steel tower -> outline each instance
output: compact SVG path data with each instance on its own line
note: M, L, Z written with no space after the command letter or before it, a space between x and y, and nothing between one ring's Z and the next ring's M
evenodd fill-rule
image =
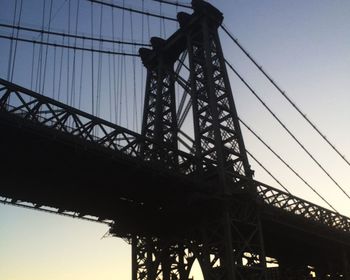
M216 187L210 190L208 206L211 210L200 218L200 222L193 227L185 229L186 234L179 236L133 236L133 279L182 279L187 279L194 259L198 259L205 279L265 279L265 257L258 209L254 201L255 188L246 183L246 178L252 178L253 172L250 168L238 119L218 33L218 29L223 21L223 14L211 5L203 1L192 1L193 14L179 13L177 17L181 28L167 40L151 38L152 49L140 49L141 58L147 69L147 79L142 133L144 137L177 150L177 137L178 127L176 114L175 91L174 87L175 81L180 79L186 84L187 92L190 95L193 115L194 154L198 163L196 173ZM146 160L155 160L177 169L176 159L170 150L158 151L153 144L143 146L143 154ZM174 65L180 54L188 52L189 76L187 80L175 74Z

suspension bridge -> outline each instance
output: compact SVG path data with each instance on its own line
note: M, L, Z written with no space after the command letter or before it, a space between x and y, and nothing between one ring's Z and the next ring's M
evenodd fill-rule
M349 192L317 158L268 105L262 97L224 55L219 36L219 29L235 45L321 138L344 164L350 166L349 162L338 148L277 84L223 24L223 13L205 1L192 1L192 5L168 1L154 1L164 5L174 6L179 11L176 16L168 16L161 9L157 12L146 10L143 0L140 8L104 1L43 1L41 25L24 24L22 17L26 9L26 1L18 0L14 3L12 20L1 22L0 40L8 43L9 53L5 79L0 79L0 123L2 134L0 147L2 160L0 198L2 203L103 223L110 225L110 234L125 239L132 247L132 279L188 279L194 261L198 260L205 279L350 279L350 218L340 214L336 206L282 157L248 124L238 116L230 84L231 72L242 83L332 184L337 192L349 199ZM299 197L245 147L241 127L250 132L319 199L323 207ZM249 160L254 162L274 179L279 187L273 187L256 179ZM54 29L51 25L66 8L65 31ZM122 12L121 30L115 30L118 25L115 10ZM151 28L159 27L160 37L151 36ZM15 80L22 71L26 74L20 86ZM22 60L31 67L18 67ZM173 32L169 32L168 22L173 25ZM127 30L124 19L129 21Z

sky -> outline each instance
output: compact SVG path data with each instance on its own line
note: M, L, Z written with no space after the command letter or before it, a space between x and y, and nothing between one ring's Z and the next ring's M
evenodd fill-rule
M345 0L232 0L228 1L210 1L224 13L224 23L240 42L288 95L346 157L350 160L349 104L350 74L350 2ZM130 247L121 239L108 237L102 238L109 228L105 225L9 206L0 205L0 275L3 280L22 280L131 279ZM349 201L291 139L233 74L229 72L234 98L239 116L247 123L310 183L335 206L340 213L350 216ZM224 34L220 33L225 57L231 62L295 135L325 167L346 191L350 192L350 167L340 159L264 78ZM294 194L323 206L323 202L259 143L247 130L242 129L246 147ZM158 35L169 36L177 26L150 19L150 33L140 17L133 16L133 39L131 35L129 18L125 14L123 35L120 11L115 11L116 37L128 40L134 39L146 42L150 36ZM128 118L128 127L137 130L140 115L130 114L127 119L128 106L142 107L142 95L145 76L140 72L141 64L137 60L136 103L132 99L134 81L125 75L120 77L119 70L133 71L133 61L131 57L123 67L117 67L117 81L125 81L120 91L129 91L132 95L123 97L129 104L121 108L121 117L116 121L125 127ZM32 46L19 43L13 81L30 88ZM24 0L21 24L25 26L41 27L42 0ZM102 61L101 80L101 117L114 121L108 102L109 85L107 81L110 57L104 57ZM66 30L68 1L54 0L53 10L58 12L50 27L57 31ZM9 44L8 40L0 39L0 77L7 79ZM89 91L91 73L87 69L83 74L83 92L87 92L80 103L82 110L91 111L91 95ZM82 0L79 28L80 33L90 33L89 6ZM12 19L14 1L1 0L0 23L9 23ZM251 165L255 171L255 179L279 187L251 158ZM125 5L140 8L143 2L149 11L160 11L159 5L150 0L125 1ZM48 68L44 95L59 97L49 91L54 82L53 68ZM103 31L107 37L111 34L111 17L105 8ZM93 34L99 34L99 7L95 6ZM61 101L66 102L65 88L67 71L63 70ZM175 16L176 9L164 5L160 8L167 15ZM96 54L94 78L98 78L98 58ZM52 64L55 49L49 49L48 56ZM0 27L0 34L9 34L9 30ZM194 271L195 280L201 279L200 272ZM90 62L84 62L86 69L92 68ZM124 51L135 52L135 48L125 48ZM34 35L21 32L22 37ZM76 0L71 0L72 7L77 4ZM71 104L78 106L78 98ZM78 62L83 57L78 52ZM57 49L56 58L61 54ZM55 68L57 77L58 63ZM63 64L64 70L69 64ZM96 93L99 87L95 84ZM78 86L74 91L78 94ZM62 55L68 57L68 52Z

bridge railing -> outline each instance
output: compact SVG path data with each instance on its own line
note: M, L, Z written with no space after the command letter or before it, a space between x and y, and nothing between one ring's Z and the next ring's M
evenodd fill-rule
M326 226L335 229L346 232L350 232L350 218L317 205L307 201L303 199L277 189L257 181L254 182L257 188L257 192L259 199L263 201L264 204L280 209L289 213Z
M145 161L152 161L146 157L143 157L141 150L144 143L151 143L152 141L143 137L137 133L77 109L64 104L55 100L14 84L0 78L0 112L15 116L39 125L80 138L88 143L94 143L116 152ZM177 158L177 164L176 168L182 173L187 174L194 172L196 166L194 157L184 152L153 142L152 144L159 150L165 150ZM174 166L168 166L168 170L174 168ZM156 159L152 164L157 164ZM161 166L166 168L166 164Z
M274 210L279 210L285 213L289 213L294 216L302 218L330 228L345 232L350 232L350 218L315 204L273 187L253 179L250 179L241 175L234 174L231 172L227 172L227 175L233 177L237 177L241 179L239 185L241 189L248 189L253 187L255 196L258 202L262 204L263 207L270 207Z

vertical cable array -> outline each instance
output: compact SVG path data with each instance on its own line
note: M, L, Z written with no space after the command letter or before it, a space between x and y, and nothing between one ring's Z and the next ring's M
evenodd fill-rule
M16 40L15 42L13 58L12 65L12 67L10 81L13 81L13 78L15 66L16 61L17 47L18 41ZM21 21L22 13L23 4L23 0L21 0L20 4L19 15L18 21L18 25L20 25ZM19 29L17 29L16 35L17 39L19 35Z
M74 38L74 44L73 42L74 47L73 52L72 79L71 84L71 94L70 105L74 107L75 105L75 93L76 67L76 55L77 57L76 50L77 40L78 39ZM78 32L79 16L80 0L78 0L77 3L76 11L75 26L74 34L77 35Z
M133 129L134 131L138 131L138 122L137 105L136 86L136 59L134 56L132 59L133 79L133 108L135 108L133 113ZM134 41L134 37L133 18L131 11L130 13L130 23L131 37L131 41ZM136 46L132 46L132 50L134 54L136 52L135 47Z
M92 103L91 105L92 115L94 115L94 54L95 53L91 52L91 93ZM93 17L94 17L93 10L93 2L90 2L91 18L91 37L93 37L93 28L94 24ZM92 43L91 49L93 48L93 44Z
M69 84L70 78L70 51L71 50L67 49L67 63L66 82L66 104L69 104L70 98L70 82ZM71 32L71 0L68 0L68 20L67 22L68 26L67 26L69 35ZM68 45L70 45L70 37L67 38L68 42Z
M113 54L112 61L113 59L113 93L114 101L113 100L114 107L114 116L115 114L114 122L117 123L118 123L118 112L117 108L118 104L117 95L117 85L116 66L116 58ZM112 39L115 40L115 24L114 9L109 9L111 10L112 28ZM115 52L115 44L113 44L112 49L113 47L113 52Z
M7 78L9 80L10 80L10 76L11 70L13 50L13 45L14 41L12 40L11 39L10 44L8 60ZM16 19L17 10L18 0L16 0L15 3L13 18L13 25L15 25ZM14 37L14 35L15 29L12 29L12 37Z
M44 69L43 74L43 78L41 92L45 93L45 89L46 73L47 62L48 54L48 50L49 46L47 45L45 49ZM48 31L50 31L51 27L52 16L52 12L53 0L50 0L49 13ZM50 34L47 34L46 41L48 44L49 40Z
M78 108L81 109L82 93L83 76L84 68L84 51L82 51L81 57L80 74L80 78L79 91ZM85 41L84 38L82 42L84 48Z
M99 53L98 58L98 64L97 83L97 87L96 106L96 114L99 118L100 116L100 109L101 97L102 71L103 60L102 53ZM103 7L101 4L100 8L100 12L99 29L99 33L100 39L102 38L102 34L103 20L102 22L103 14ZM100 49L101 51L103 42L101 40L99 43L99 51Z
M42 71L42 56L43 46L44 45L40 44L39 49L38 59L37 68L37 73L36 80L35 91L39 91L40 92L41 77ZM44 29L45 23L45 16L46 6L46 2L47 1L43 0L42 20L41 28ZM40 42L43 42L43 33L41 33L40 36Z

